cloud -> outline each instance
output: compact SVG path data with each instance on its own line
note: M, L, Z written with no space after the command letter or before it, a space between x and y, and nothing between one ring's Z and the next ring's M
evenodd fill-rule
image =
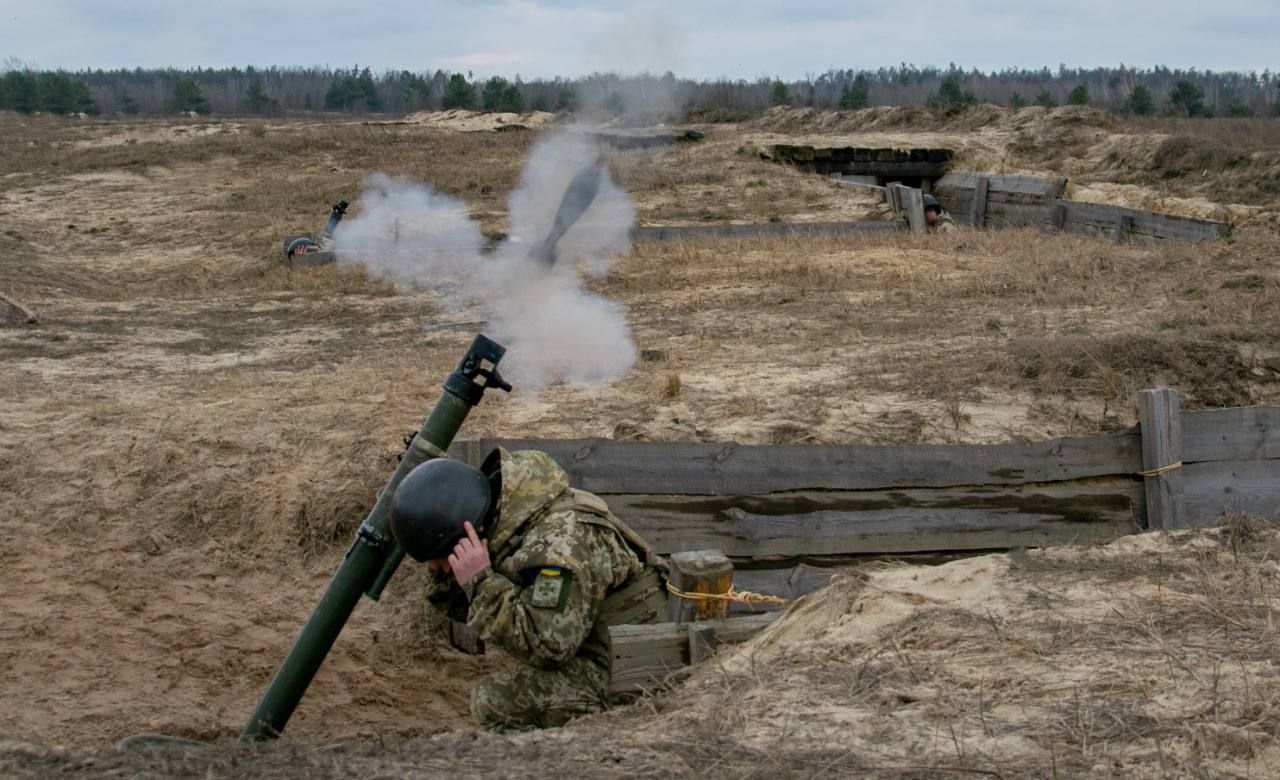
M365 64L373 67L417 70L451 67L476 71L477 75L574 76L602 70L672 70L684 76L750 78L766 74L797 78L833 67L876 67L903 62L984 68L1130 64L1253 70L1278 67L1273 40L1279 25L1275 0L1165 0L1156 8L1144 0L1079 0L1068 7L1057 3L998 0L891 4L876 0L814 0L801 4L754 0L611 2L607 0L396 0L359 4L344 0L225 0L216 4L176 3L165 0L42 0L0 0L0 58L14 56L41 67L90 68L94 67Z

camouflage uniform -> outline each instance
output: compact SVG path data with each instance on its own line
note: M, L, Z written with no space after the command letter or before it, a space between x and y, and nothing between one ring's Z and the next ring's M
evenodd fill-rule
M472 715L480 725L493 730L516 730L563 725L568 719L606 709L611 659L608 626L652 621L662 613L666 602L659 570L662 563L631 530L611 515L604 502L592 494L570 488L566 473L547 455L537 451L501 452L501 490L497 517L486 534L492 566L459 588L451 575L436 571L427 590L428 601L454 619L464 620L481 636L521 662L521 666L485 677L472 692Z
M953 219L947 211L940 211L934 222L927 227L930 233L948 233L956 231L957 227Z

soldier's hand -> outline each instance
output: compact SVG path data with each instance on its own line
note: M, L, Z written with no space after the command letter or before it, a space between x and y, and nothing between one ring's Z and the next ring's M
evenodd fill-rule
M460 586L464 585L478 574L490 567L490 559L486 540L481 540L476 533L472 524L468 522L464 526L467 535L460 540L447 560L449 568Z

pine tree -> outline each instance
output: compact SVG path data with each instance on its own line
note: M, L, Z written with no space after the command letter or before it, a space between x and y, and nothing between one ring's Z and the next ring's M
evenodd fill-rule
M246 110L253 114L257 114L265 112L272 102L265 92L260 79L254 79L250 84L247 90L244 102Z
M519 89L513 84L508 84L503 90L499 98L498 105L498 110L503 112L518 113L522 113L524 108L524 103L523 96Z
M121 90L117 98L119 106L119 111L127 115L137 115L139 112L139 107L128 91Z
M1043 89L1037 96L1035 102L1038 105L1048 109L1051 109L1057 106L1056 102L1048 89Z
M194 80L188 77L179 77L174 83L173 104L174 110L178 112L192 111L198 114L209 114L209 108L205 97Z
M1129 111L1136 116L1148 116L1155 112L1155 106L1154 101L1149 89L1144 84L1136 84L1129 97L1128 104Z
M1068 95L1068 103L1071 105L1087 105L1090 101L1090 97L1088 88L1086 84L1082 83L1076 86Z
M41 109L39 89L36 77L33 73L23 70L12 70L3 75L3 85L4 102L0 107L5 107L24 114L31 114Z
M576 90L572 86L564 85L560 87L557 98L556 111L572 113L578 111L580 104Z
M462 74L453 74L446 85L442 100L442 108L446 110L459 108L468 109L475 105L476 97L474 88L468 83Z
M846 83L842 89L839 101L839 107L844 110L854 110L866 108L869 104L869 92L867 79L864 74L859 73L852 83Z
M1018 110L1026 107L1027 103L1020 93L1014 93L1009 100L1009 105L1011 109Z
M941 84L937 93L931 94L928 99L928 105L932 108L941 108L952 105L977 105L977 98L973 92L962 90L959 80L956 76L948 76Z
M484 111L496 111L500 110L499 105L502 99L503 94L509 84L505 79L499 76L494 76L484 83L481 92L481 106Z
M1175 85L1169 96L1169 102L1171 109L1174 113L1180 113L1188 117L1204 116L1210 114L1203 103L1204 89L1186 80L1179 80Z
M774 82L771 94L771 101L774 106L788 105L792 102L790 93L785 83L780 80Z

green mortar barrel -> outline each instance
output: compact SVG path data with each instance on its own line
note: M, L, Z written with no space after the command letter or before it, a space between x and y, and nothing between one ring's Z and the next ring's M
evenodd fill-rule
M321 598L268 687L239 737L242 742L269 739L280 735L363 594L376 601L405 555L390 533L389 508L396 488L407 473L430 458L443 457L472 408L479 403L486 388L511 389L495 370L506 349L478 334L459 366L446 380L442 395L406 449L396 469L357 533L356 537Z

